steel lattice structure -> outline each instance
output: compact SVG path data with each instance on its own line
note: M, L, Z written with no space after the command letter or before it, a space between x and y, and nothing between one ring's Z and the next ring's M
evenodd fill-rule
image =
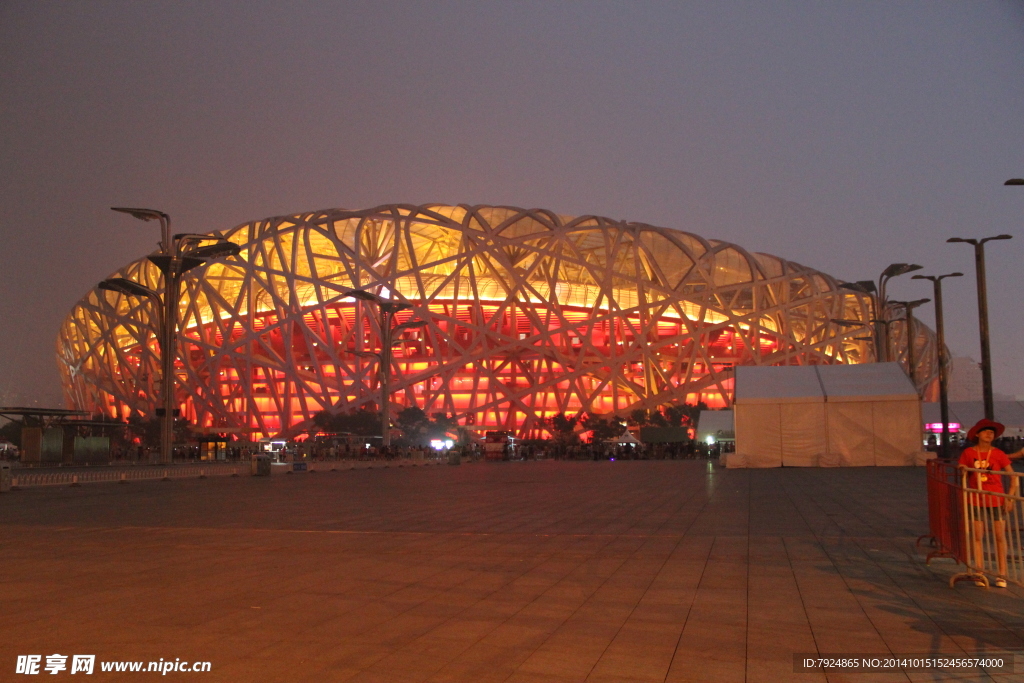
M255 221L216 234L241 246L240 258L205 265L186 276L180 310L178 400L186 416L199 426L228 428L257 435L297 435L320 410L340 411L375 405L380 396L376 360L357 353L380 350L380 334L374 306L347 296L354 287L413 305L395 320L427 320L428 327L404 331L392 357L392 405L455 414L463 424L538 434L538 419L558 413L618 413L678 402L730 405L734 365L855 363L871 361L865 328L839 327L831 319L869 320L867 297L841 289L832 277L785 260L676 230L592 216L569 218L543 210L480 206L388 205L362 211L329 210ZM69 405L116 416L151 415L159 397L157 332L149 302L95 289L77 304L58 333L58 359ZM144 258L114 273L160 291L162 275ZM918 337L919 377L923 386L934 377L933 336L922 324ZM904 332L895 324L896 347L905 348Z

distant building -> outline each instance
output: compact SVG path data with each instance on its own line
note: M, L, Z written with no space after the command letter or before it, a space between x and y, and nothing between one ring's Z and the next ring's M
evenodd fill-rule
M983 389L982 374L980 364L969 357L953 357L950 361L948 391L948 400L958 402L981 401L983 397Z
M983 383L980 363L969 357L955 357L950 360L950 374L948 388L948 400L952 402L978 402L983 401ZM993 392L993 399L997 401L1016 401L1015 396Z

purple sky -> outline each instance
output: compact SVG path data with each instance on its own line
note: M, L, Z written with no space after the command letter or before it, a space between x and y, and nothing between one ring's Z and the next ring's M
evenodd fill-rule
M1024 188L1002 187L1007 178L1024 176L1024 4L1017 2L511 2L79 2L3 1L0 10L0 404L61 404L53 349L58 326L77 300L110 272L155 248L158 228L108 211L114 205L153 207L171 213L176 231L208 231L274 215L332 207L361 208L392 202L488 203L547 208L565 214L592 213L677 228L788 258L844 279L873 279L891 261L921 262L929 273L966 272L945 287L948 343L955 354L979 357L973 263L969 246L945 244L947 236L1017 235L987 252L996 391L1024 396L1024 326L1019 279L1024 276ZM895 298L931 297L930 283L900 278L890 288ZM918 310L931 322L930 305Z

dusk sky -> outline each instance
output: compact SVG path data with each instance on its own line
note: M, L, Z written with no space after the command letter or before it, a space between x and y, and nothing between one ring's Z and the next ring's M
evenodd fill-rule
M970 246L946 244L947 237L1016 236L987 250L995 391L1024 397L1024 328L1020 281L1024 276L1024 187L1003 187L1005 179L1024 176L1024 2L410 2L52 2L3 0L0 11L0 405L63 405L53 349L59 326L79 298L114 270L155 249L159 228L110 211L111 206L146 206L168 212L178 232L224 229L253 219L332 207L359 209L386 203L500 204L546 208L565 215L594 214L676 228L783 257L845 280L874 279L891 262L918 262L929 275L961 270L968 277L945 281L947 340L953 354L979 358L974 266ZM931 297L931 284L904 277L893 281L890 292L897 300ZM931 324L929 304L918 311Z

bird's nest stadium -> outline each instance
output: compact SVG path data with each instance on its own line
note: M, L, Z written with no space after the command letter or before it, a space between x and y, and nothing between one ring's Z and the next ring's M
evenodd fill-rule
M591 216L567 217L547 211L506 207L425 205L388 205L360 211L337 209L267 219L212 233L241 247L239 256L209 263L184 275L179 310L175 403L197 427L258 437L298 435L322 409L337 412L377 406L381 392L378 362L382 337L376 305L350 296L353 289L411 305L394 316L394 324L426 320L423 327L404 327L394 335L389 378L393 411L412 406L453 416L472 429L508 429L522 436L540 436L543 417L564 413L627 414L636 409L702 401L713 407L730 406L734 366L857 363L873 361L869 296L841 288L835 278L789 261L673 229ZM72 407L121 418L152 415L160 400L159 328L153 302L95 288L78 302L59 330L57 356L67 400ZM915 334L918 385L925 389L936 376L934 335L921 324ZM162 272L144 257L113 273L162 292ZM906 356L906 331L898 321L889 326L898 357ZM864 321L862 328L836 319Z

